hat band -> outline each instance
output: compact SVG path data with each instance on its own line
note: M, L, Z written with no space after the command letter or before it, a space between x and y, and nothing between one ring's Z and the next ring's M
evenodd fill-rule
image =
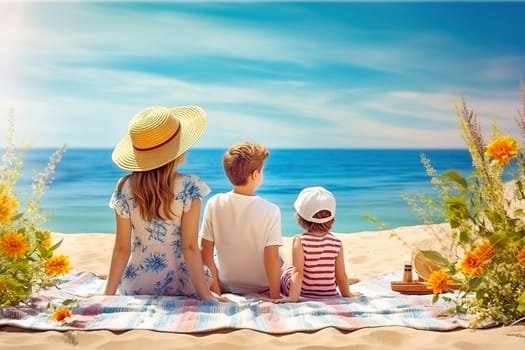
M140 151L149 151L163 146L171 141L178 135L180 128L178 128L167 140L157 145L150 147L144 148L136 147L134 144L133 147L134 149Z
M326 223L332 220L333 219L333 215L330 215L330 216L323 218L316 218L312 217L306 220L315 223L321 224Z

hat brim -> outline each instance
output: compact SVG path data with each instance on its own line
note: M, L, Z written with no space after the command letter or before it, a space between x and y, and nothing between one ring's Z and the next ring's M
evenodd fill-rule
M203 109L197 106L183 106L183 107L170 108L170 112L178 119L180 124L178 134L172 139L163 145L150 150L138 150L133 147L129 134L122 138L115 148L112 154L112 160L121 169L132 171L146 171L158 168L176 159L186 152L191 146L197 142L206 129L207 121L206 114Z

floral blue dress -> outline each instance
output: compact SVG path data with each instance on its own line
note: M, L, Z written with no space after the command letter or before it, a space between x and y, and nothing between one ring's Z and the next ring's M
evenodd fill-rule
M197 176L178 173L175 180L174 190L175 196L172 209L176 216L174 220L155 220L148 222L142 219L138 206L135 202L130 190L129 181L125 182L119 192L117 188L113 193L108 205L120 216L131 219L131 253L119 285L118 292L127 295L173 295L196 296L196 292L191 282L182 253L182 239L181 220L182 214L190 209L192 201L197 198L202 200L210 191L209 187ZM207 267L204 267L206 278L211 281L211 274Z

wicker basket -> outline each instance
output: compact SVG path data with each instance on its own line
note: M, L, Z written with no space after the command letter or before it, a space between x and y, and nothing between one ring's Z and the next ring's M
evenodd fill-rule
M413 254L413 267L420 279L426 281L432 272L436 271L441 269L441 266L435 262L431 260L424 255L421 250L416 250Z

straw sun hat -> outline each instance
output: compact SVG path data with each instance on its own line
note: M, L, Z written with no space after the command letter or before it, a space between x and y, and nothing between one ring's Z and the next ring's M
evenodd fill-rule
M413 263L414 269L419 277L425 281L427 280L432 272L436 271L441 269L441 266L437 263L426 257L421 250L418 249L413 252Z
M162 166L177 158L187 151L200 137L206 128L207 120L204 110L196 106L188 106L172 108L157 106L152 106L139 111L130 121L128 127L128 134L119 141L112 154L112 159L117 166L125 170L134 171L148 171Z

